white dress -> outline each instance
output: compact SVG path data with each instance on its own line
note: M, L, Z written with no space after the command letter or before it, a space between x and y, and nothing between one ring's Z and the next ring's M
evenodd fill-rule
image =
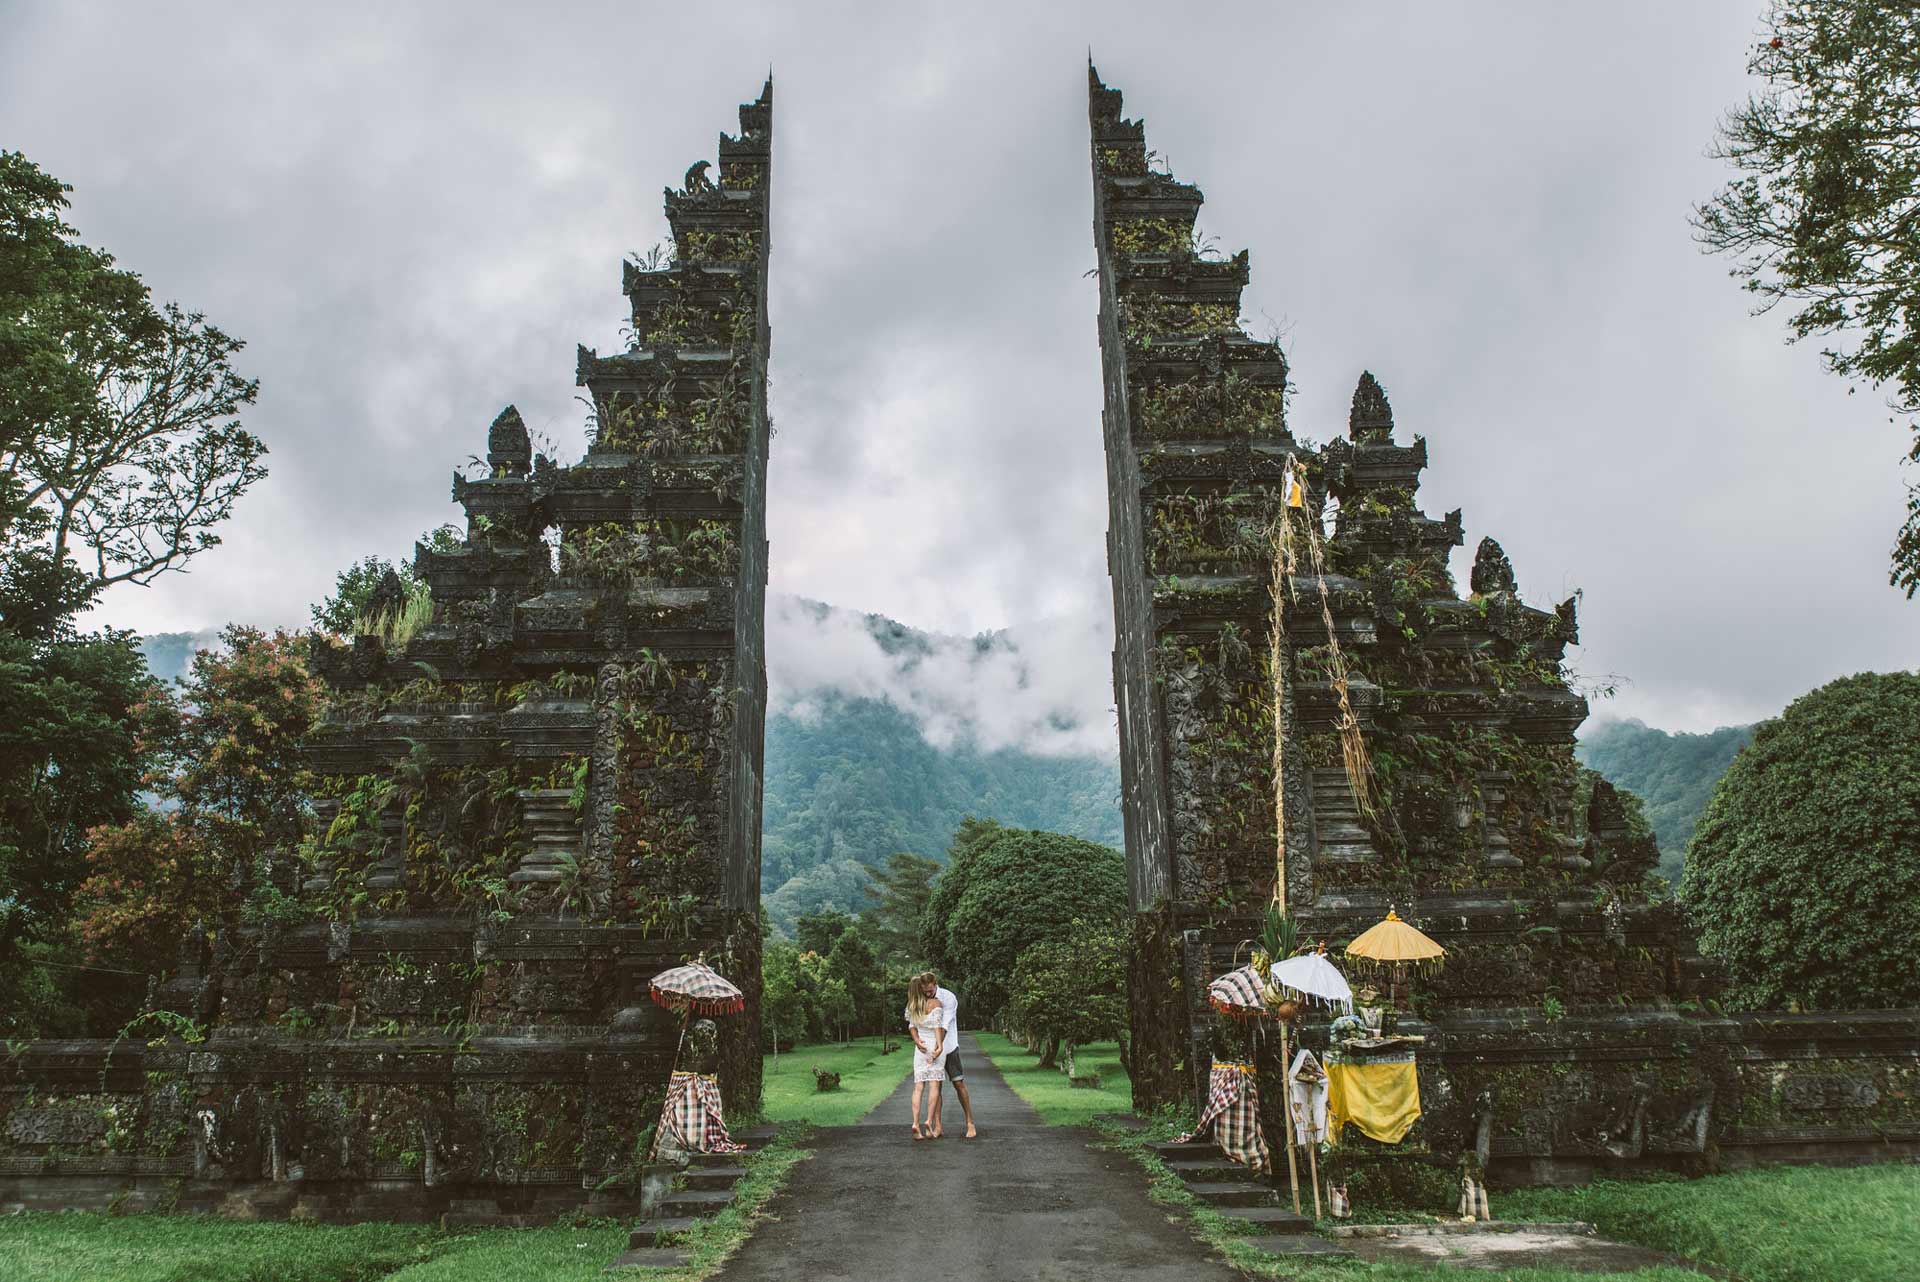
M947 1052L951 1049L941 1041L939 1055L930 1057L916 1046L914 1062L914 1081L919 1082L937 1082L946 1080L944 1065ZM920 1019L914 1019L909 1013L908 1024L914 1029L921 1043L931 1047L941 1037L944 1026L944 1015L941 1007L936 1003Z

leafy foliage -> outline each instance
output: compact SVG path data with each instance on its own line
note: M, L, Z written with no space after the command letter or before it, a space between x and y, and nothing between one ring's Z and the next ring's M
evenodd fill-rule
M956 836L953 855L929 903L924 928L929 953L947 985L964 994L971 1020L991 1021L1008 1002L1019 956L1043 941L1065 939L1076 931L1121 925L1127 916L1124 856L1111 848L1060 834L1020 829L965 827Z
M1753 50L1748 67L1766 86L1724 119L1716 151L1742 174L1696 211L1695 225L1704 246L1737 259L1734 271L1767 309L1785 300L1798 307L1788 321L1794 337L1834 336L1822 355L1831 371L1889 390L1891 408L1906 416L1920 415L1920 9L1902 0L1772 0L1765 22L1772 35ZM1920 485L1911 487L1908 517L1894 548L1890 581L1911 599L1920 588ZM1920 423L1916 423L1910 462L1920 462Z
M1837 680L1794 701L1779 718L1761 723L1716 788L1690 847L1681 892L1700 931L1701 946L1728 966L1733 999L1750 1006L1887 1007L1920 1003L1920 918L1909 907L1920 895L1920 673L1862 674Z
M862 916L862 928L881 955L910 963L921 958L920 922L931 897L933 883L941 868L938 861L904 851L889 856L883 868L866 870L867 894L873 905Z
M319 713L322 692L304 663L304 642L288 635L232 625L221 634L222 648L198 653L179 702L150 717L144 749L149 755L148 786L169 809L98 827L89 836L90 875L80 890L76 926L92 958L156 973L171 966L178 942L215 924L235 885L248 888L250 910L271 915L287 911L272 874L271 855L291 850L300 840L304 799L311 785L301 748Z
M1117 925L1074 919L1062 933L1033 944L1019 955L1010 981L1009 1018L1041 1036L1079 1043L1125 1038L1129 1024L1126 997L1126 931Z
M76 556L92 583L148 582L221 541L212 530L228 516L239 497L266 474L264 443L241 427L236 415L255 400L258 384L237 375L229 362L244 344L174 303L155 308L140 277L115 266L111 255L78 243L75 230L63 221L68 188L16 152L0 152L0 529L12 557L29 545L43 550L43 565L57 569Z
M393 562L381 556L370 555L338 572L333 592L324 600L310 608L314 629L340 636L351 636L356 630L356 620L371 613L375 589L389 572L395 575L407 597L411 598L421 586L409 561ZM462 539L456 527L442 526L424 534L419 541L433 551L449 551L461 545Z
M50 633L43 618L23 625L9 603L0 603L0 1030L11 1035L38 1031L78 1033L77 1012L58 1017L64 991L81 988L71 967L83 961L67 949L67 927L75 894L87 874L87 831L96 825L124 823L139 813L138 792L145 757L140 730L166 696L147 672L130 634L115 632L75 637L64 623Z

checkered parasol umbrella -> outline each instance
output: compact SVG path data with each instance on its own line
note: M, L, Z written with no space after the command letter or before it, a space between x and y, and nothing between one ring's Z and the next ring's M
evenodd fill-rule
M1266 985L1252 965L1248 964L1227 973L1212 981L1208 987L1209 1002L1216 1011L1236 1019L1258 1019L1265 1010Z
M708 1016L741 1013L745 1006L743 992L703 962L697 961L659 973L648 984L652 1000L663 1007Z

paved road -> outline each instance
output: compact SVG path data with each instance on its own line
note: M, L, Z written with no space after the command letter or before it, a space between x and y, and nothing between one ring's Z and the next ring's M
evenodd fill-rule
M915 1143L908 1132L910 1080L855 1126L821 1129L812 1142L816 1156L794 1170L787 1186L768 1207L770 1217L716 1276L724 1282L826 1282L840 1278L871 1282L1075 1282L1086 1279L1156 1282L1233 1282L1239 1276L1149 1201L1140 1169L1123 1155L1090 1148L1086 1130L1043 1126L967 1034L960 1038L980 1136L966 1142L957 1100L949 1093L944 1120L946 1139Z

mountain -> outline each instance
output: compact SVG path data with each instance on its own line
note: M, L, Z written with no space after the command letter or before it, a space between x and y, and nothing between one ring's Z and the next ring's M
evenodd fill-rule
M168 682L184 677L190 669L193 657L197 650L216 647L219 636L217 629L197 632L157 633L141 637L138 646L151 672Z
M834 907L856 912L866 904L862 866L877 866L898 850L940 859L961 819L972 814L1013 826L1062 832L1117 847L1122 843L1117 759L1097 756L1044 756L1009 747L986 752L965 738L941 748L930 743L913 717L888 700L827 695L804 714L784 713L768 717L763 826L762 886L769 918L785 931L799 914Z
M1724 727L1707 734L1669 733L1630 719L1597 723L1576 745L1576 758L1617 785L1628 789L1642 798L1645 813L1662 851L1661 871L1677 881L1684 852L1713 789L1739 749L1752 740L1754 725Z

